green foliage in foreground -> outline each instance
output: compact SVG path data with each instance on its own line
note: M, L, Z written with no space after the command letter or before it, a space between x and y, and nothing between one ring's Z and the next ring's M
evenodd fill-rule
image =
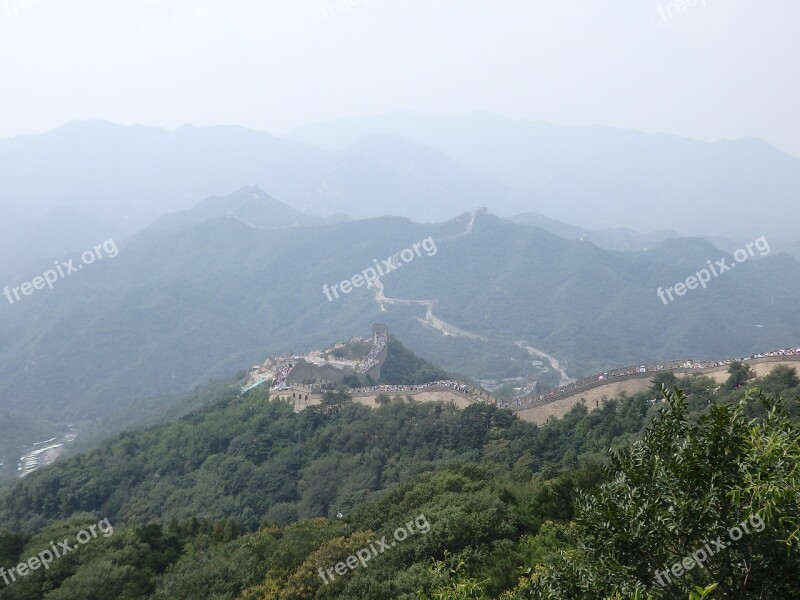
M339 411L309 410L294 415L280 401L254 405L255 395L202 411L175 423L124 436L83 457L57 465L21 482L4 501L4 524L12 516L35 532L0 534L0 566L9 568L42 550L50 539L64 539L115 509L115 535L97 540L9 587L0 586L0 600L190 599L219 600L490 598L556 600L731 598L800 599L800 452L797 427L776 400L755 390L731 403L735 390L712 391L712 382L695 377L681 382L689 393L667 391L667 403L651 408L648 393L614 402L592 413L578 406L565 418L539 427L521 422L508 412L481 405L461 412L442 405L417 405L393 401L375 411L345 403ZM299 480L302 502L317 502L317 514L286 525L262 514L257 491L233 487L238 471L216 473L216 496L207 493L206 463L233 458L250 461L257 470L279 458L286 443L303 468L285 481ZM317 572L347 558L420 515L425 515L431 531L413 535L326 586ZM756 514L764 525L662 587L654 576ZM162 499L180 493L187 503L200 492L207 519L175 517L176 503ZM68 502L91 500L96 491L125 485L128 496L96 496L105 503L89 516ZM781 393L797 394L790 372L756 381ZM261 525L253 532L236 513L240 506L261 510ZM341 518L325 514L324 498L350 498ZM369 455L386 447L378 486ZM170 458L187 469L182 475L158 469ZM594 462L609 445L616 448L604 467ZM266 451L258 455L243 451L247 440ZM65 516L42 519L42 507Z
M303 518L350 513L353 507L421 473L432 471L457 461L484 462L504 467L513 479L523 481L540 472L551 476L592 459L601 461L608 446L639 435L654 410L642 401L607 404L602 410L589 413L579 406L569 416L541 427L519 420L510 412L479 403L463 411L445 405L394 400L375 410L354 403L314 407L295 414L288 403L268 399L258 388L239 399L233 398L173 422L136 432L126 432L87 454L61 461L20 481L0 502L0 523L13 530L36 530L49 523L86 511L117 522L168 524L171 520L235 518L252 531L265 521L287 523Z
M596 490L579 496L576 520L570 528L578 543L554 562L540 567L516 597L545 599L609 597L620 591L625 598L642 593L655 598L685 598L692 591L716 584L712 597L781 599L800 598L800 531L800 434L779 402L754 390L739 405L715 405L693 426L681 391L668 392L669 406L641 442L614 454L606 469L609 480ZM685 573L663 573L704 547L713 549L700 566L685 567ZM763 419L747 420L742 406L757 399L767 411ZM729 535L728 531L743 522L750 524L750 532Z

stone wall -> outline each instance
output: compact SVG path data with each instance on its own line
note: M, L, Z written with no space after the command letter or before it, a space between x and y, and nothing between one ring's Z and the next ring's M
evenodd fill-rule
M416 402L452 402L459 408L463 409L479 400L447 387L439 389L433 388L422 390L395 392L383 392L357 393L353 395L353 402L372 407L378 407L377 398L381 393L387 395L391 398L397 396L404 397L409 396ZM292 385L291 389L275 394L272 398L284 398L293 402L296 412L307 407L321 404L323 393L312 391L312 386Z
M607 399L619 397L623 392L630 396L650 388L652 380L659 372L647 372L624 375L602 382L596 382L577 391L563 394L554 399L549 399L529 406L515 407L513 409L521 419L542 424L550 417L563 417L575 405L585 400L589 411L600 407ZM800 362L800 356L761 357L744 362L761 378L779 365L785 365L797 369ZM677 378L695 374L709 377L719 384L724 383L729 377L728 372L729 364L705 369L677 368L671 370Z

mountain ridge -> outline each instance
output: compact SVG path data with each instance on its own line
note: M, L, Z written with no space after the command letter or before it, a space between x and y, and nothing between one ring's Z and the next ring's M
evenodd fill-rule
M653 223L691 235L709 234L740 238L768 235L795 237L790 227L771 218L772 214L800 215L789 191L800 187L800 159L755 138L706 142L671 134L647 133L604 126L567 126L523 120L515 121L485 112L457 116L424 116L406 112L362 118L343 119L300 127L286 134L293 139L326 148L340 148L370 133L388 133L439 149L461 164L485 174L513 188L534 193L550 217L592 228L618 225L646 231ZM752 212L746 224L727 212L728 205L757 206L762 210ZM513 214L500 209L495 207L499 214ZM750 190L759 190L757 198ZM669 205L670 211L659 210Z

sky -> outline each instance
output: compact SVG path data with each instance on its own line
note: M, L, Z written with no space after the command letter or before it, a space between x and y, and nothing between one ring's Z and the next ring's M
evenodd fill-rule
M709 141L754 136L800 158L800 38L797 34L800 4L795 0L403 0L0 0L0 138L49 130L75 119L102 119L124 124L147 124L173 129L183 124L203 125L236 124L281 135L300 125L350 116L372 115L400 110L455 115L484 109L510 118L574 125L604 125L650 132L665 132Z

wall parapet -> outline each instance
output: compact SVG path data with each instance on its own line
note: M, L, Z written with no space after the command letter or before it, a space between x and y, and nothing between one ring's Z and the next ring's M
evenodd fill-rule
M755 365L769 363L800 362L800 354L784 354L742 359L732 359L724 361L695 361L691 359L686 360L670 361L645 365L626 367L609 371L591 376L543 394L531 393L511 399L515 403L525 403L521 405L507 406L513 410L517 411L543 405L614 383L635 379L650 379L662 372L671 372L676 375L687 375L717 372L721 369L726 369L734 362L740 362L750 365Z

